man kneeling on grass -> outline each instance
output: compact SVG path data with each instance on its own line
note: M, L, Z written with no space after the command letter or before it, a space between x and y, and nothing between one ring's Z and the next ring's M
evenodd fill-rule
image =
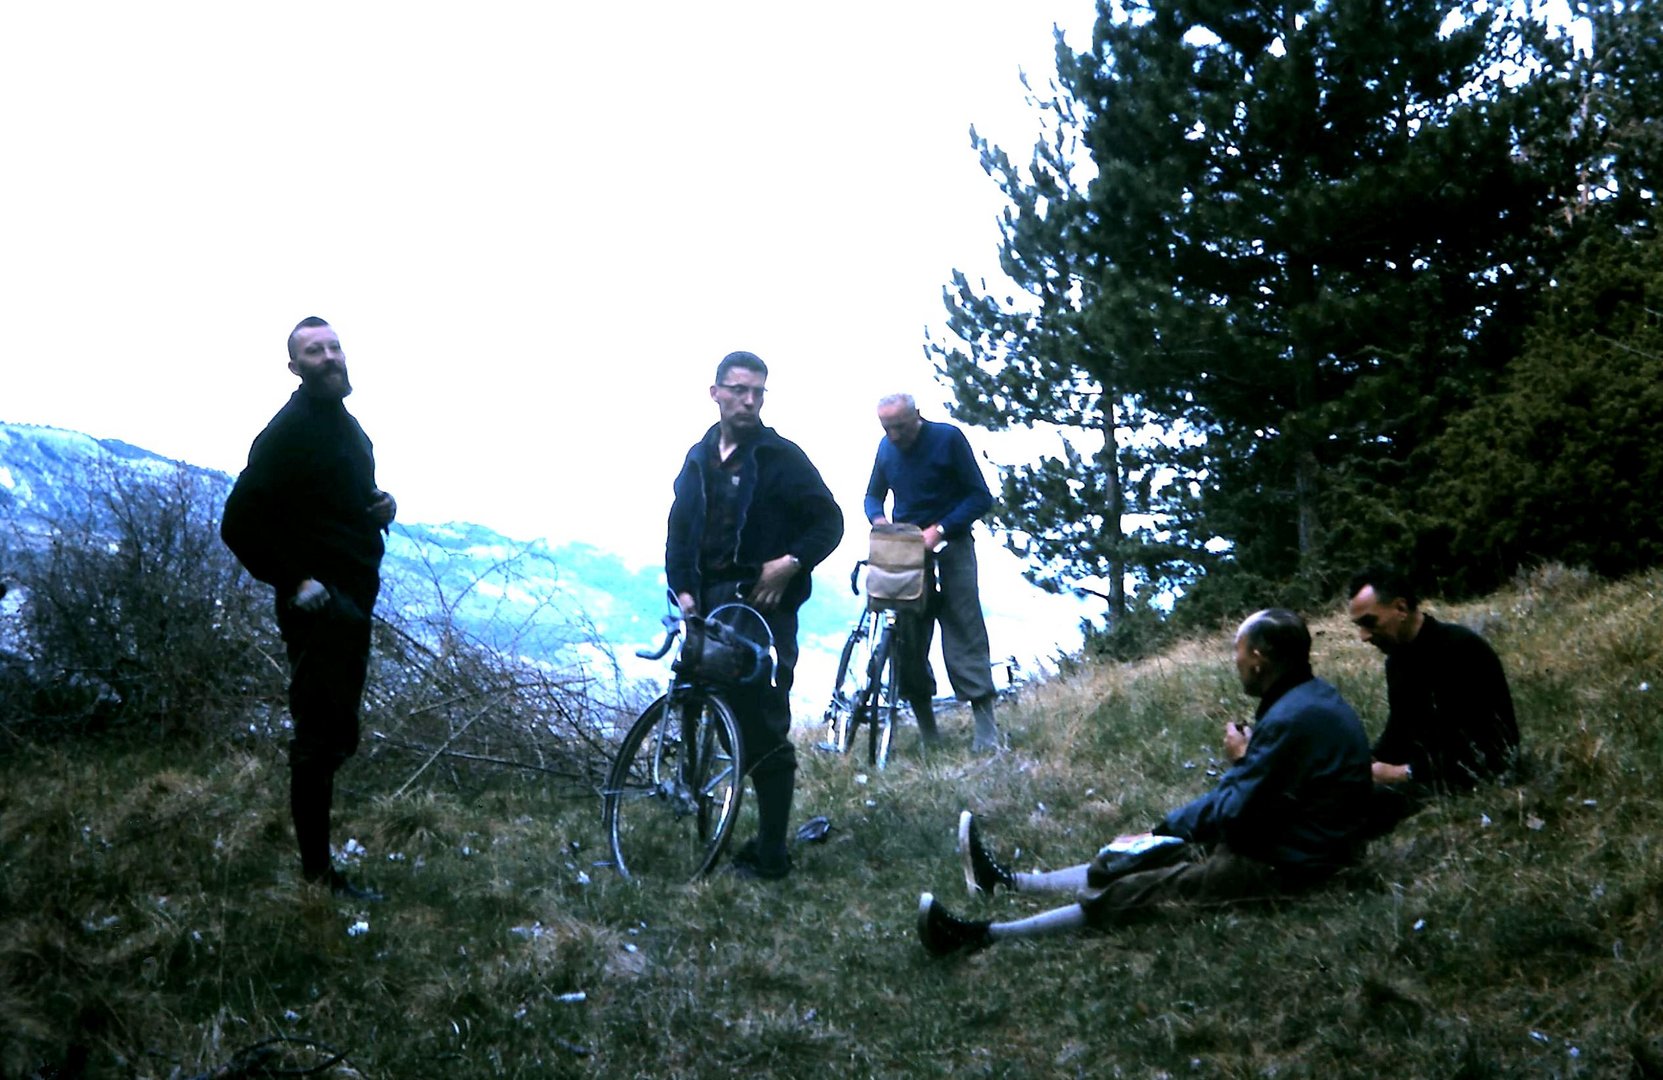
M1075 903L1012 922L969 921L952 916L927 892L920 897L918 927L924 946L936 956L983 947L997 940L1111 926L1136 913L1170 903L1217 904L1270 899L1308 889L1355 859L1362 849L1372 788L1370 747L1357 715L1332 686L1314 677L1309 661L1311 634L1299 614L1271 608L1244 620L1235 638L1235 666L1245 693L1260 699L1254 725L1226 724L1223 751L1232 764L1211 791L1171 813L1150 833L1119 837L1090 863L1044 873L1015 873L1000 865L981 843L974 817L967 811L960 818L959 845L967 886L974 896L1001 887L1019 892L1054 891L1075 894Z

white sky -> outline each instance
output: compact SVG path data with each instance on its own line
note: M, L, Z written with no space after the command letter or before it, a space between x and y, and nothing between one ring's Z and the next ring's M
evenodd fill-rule
M706 392L716 360L736 347L758 352L773 368L764 420L805 447L858 527L859 500L879 434L872 407L880 393L909 388L936 419L946 398L922 352L923 328L944 323L940 292L952 269L993 272L1001 198L967 142L970 123L1023 159L1040 130L1017 73L1042 86L1054 73L1052 23L1078 48L1089 42L1093 0L855 0L832 6L783 3L334 3L12 4L0 16L0 134L8 161L0 259L7 343L0 420L72 428L234 473L251 439L293 387L282 340L300 316L321 314L341 332L357 392L349 403L376 443L379 477L409 521L475 520L515 537L586 541L649 564L660 562L671 481L684 450L716 416ZM1083 609L1032 598L1034 617L1066 638ZM984 587L1001 594L1018 569L983 543ZM1023 442L970 431L973 446L1008 459Z

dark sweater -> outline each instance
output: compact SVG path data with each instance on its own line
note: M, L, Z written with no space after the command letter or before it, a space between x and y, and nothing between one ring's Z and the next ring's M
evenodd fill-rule
M1462 790L1507 771L1521 741L1510 692L1499 658L1483 637L1464 627L1440 622L1428 614L1412 643L1388 655L1385 664L1389 712L1387 723L1372 752L1377 760L1391 764L1409 764L1416 782Z
M842 513L817 470L798 446L764 426L732 452L741 456L736 470L724 471L723 481L733 483L736 495L737 535L733 555L720 561L742 574L754 574L763 563L785 555L796 555L802 568L787 586L783 600L788 607L797 608L810 594L810 571L835 549L843 534ZM721 428L714 424L702 439L689 450L674 485L674 500L670 511L666 550L666 578L671 591L699 596L706 583L701 556L706 514L705 484L711 479L710 458Z
M339 399L315 398L298 389L252 444L248 462L227 500L220 529L223 540L253 577L276 588L280 602L309 577L353 594L374 596L379 564L384 552L382 530L370 517L376 489L372 443Z

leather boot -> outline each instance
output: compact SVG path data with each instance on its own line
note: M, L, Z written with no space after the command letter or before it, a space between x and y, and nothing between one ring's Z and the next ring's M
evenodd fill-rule
M922 742L927 747L933 747L939 744L940 738L933 711L933 703L929 698L910 701Z
M1000 749L1000 739L994 716L994 695L989 694L972 702L972 710L974 721L974 735L972 749L976 752L991 753Z

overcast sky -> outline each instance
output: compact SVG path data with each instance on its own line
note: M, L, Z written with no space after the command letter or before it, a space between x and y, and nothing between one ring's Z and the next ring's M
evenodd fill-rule
M730 349L755 350L772 366L765 420L804 446L858 526L859 500L880 433L872 409L880 393L910 389L937 419L946 398L921 350L924 328L942 325L941 289L953 268L993 272L1001 198L968 144L971 123L1024 159L1040 128L1017 76L1025 69L1040 87L1054 74L1053 23L1079 48L1089 42L1092 0L856 0L832 6L718 1L710 3L169 3L17 4L0 17L8 47L0 73L9 193L0 240L7 347L0 420L72 428L235 473L252 438L293 388L282 340L300 316L321 314L341 333L357 392L348 403L376 442L379 476L409 521L475 520L518 538L588 541L648 564L660 561L671 480L686 448L716 416L706 392L715 362ZM970 431L973 445L1005 460L1029 444ZM1034 617L1067 630L1078 611L1041 602ZM992 555L995 595L1018 568Z

